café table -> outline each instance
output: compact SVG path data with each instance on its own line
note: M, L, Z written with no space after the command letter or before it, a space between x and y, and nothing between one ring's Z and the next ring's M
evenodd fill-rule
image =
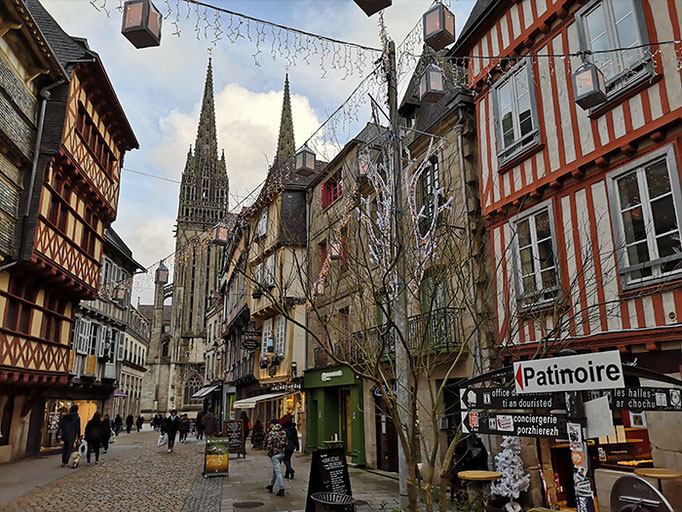
M502 477L502 473L493 471L481 470L465 470L457 473L458 478L468 482L468 488L470 485L470 496L473 497L478 494L482 497L484 504L487 504L487 499L483 497L484 486L489 486L491 482L498 480ZM487 496L488 492L485 493Z
M682 473L678 471L670 469L664 468L636 468L634 471L636 475L643 477L653 478L658 480L658 488L661 493L662 491L662 480L674 479L682 477Z

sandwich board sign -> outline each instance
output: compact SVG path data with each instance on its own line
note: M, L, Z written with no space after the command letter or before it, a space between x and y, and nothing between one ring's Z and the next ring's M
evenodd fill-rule
M625 387L620 352L616 350L605 352L575 355L515 362L513 366L513 371L516 393L521 394L575 391L605 389L615 389Z

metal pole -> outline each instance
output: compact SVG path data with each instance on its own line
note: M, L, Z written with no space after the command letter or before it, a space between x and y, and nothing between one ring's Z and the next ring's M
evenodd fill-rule
M399 429L406 424L408 440L411 442L416 418L407 421L410 408L410 383L407 351L401 341L399 336L407 336L407 297L405 285L406 278L402 239L402 232L403 220L401 216L402 208L404 203L403 198L399 131L397 75L395 42L391 40L388 44L388 88L389 110L393 167L394 205L393 227L395 250L397 250L396 273L397 288L394 309L394 321L398 335L395 345L396 358L395 362L398 412L400 419ZM398 443L399 463L399 482L400 504L402 508L407 508L407 463L402 443Z

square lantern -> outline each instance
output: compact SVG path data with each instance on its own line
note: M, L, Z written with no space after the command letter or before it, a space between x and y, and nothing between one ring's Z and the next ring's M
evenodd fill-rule
M168 268L164 265L163 261L161 261L155 273L155 284L166 284L168 281L169 272Z
M371 163L371 159L368 151L359 151L357 160L358 172L358 178L367 178L369 173Z
M427 67L422 76L420 84L420 100L423 102L437 102L445 95L442 70L433 64L432 64Z
M213 244L221 246L226 246L228 242L229 230L226 224L222 222L213 227L211 239Z
M149 0L129 0L124 3L123 14L122 34L138 49L160 45L161 35L161 31L162 15Z
M573 73L574 95L575 101L583 110L587 110L606 101L607 97L604 76L597 66L590 62L586 61Z
M425 13L423 17L423 26L424 40L429 46L435 50L440 50L451 44L455 41L455 19L454 15L447 7L442 4L438 3L435 7Z
M315 153L310 150L306 145L296 154L296 173L302 176L308 176L312 175L315 171Z
M323 296L325 293L325 284L324 280L320 278L320 279L316 280L313 285L313 295L316 296Z
M376 13L392 5L392 0L354 0L357 5L364 11L367 16L371 16Z
M125 300L126 296L126 289L124 285L122 284L118 284L114 289L112 294L112 298L117 301L121 302Z
M329 253L330 259L335 260L340 260L343 255L343 248L341 240L336 239L331 242L329 246Z

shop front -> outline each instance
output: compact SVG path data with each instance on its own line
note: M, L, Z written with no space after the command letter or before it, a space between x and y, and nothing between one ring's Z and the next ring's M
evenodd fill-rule
M304 386L307 396L307 406L306 410L307 422L306 448L308 452L328 447L327 441L343 440L346 452L354 464L361 466L366 465L364 433L363 396L362 379L354 374L349 368L340 367L329 367L319 370L309 370L305 372Z
M58 399L48 399L45 403L43 426L41 436L41 451L51 451L57 448L61 448L62 443L61 434L59 427L61 417L66 414L73 405L78 405L78 414L80 418L81 434L83 434L87 423L93 416L96 412L101 411L102 401L84 400Z
M241 413L245 412L253 425L259 419L264 426L272 419L280 420L284 415L292 415L299 433L305 431L305 395L301 389L300 381L260 388L261 394L239 399L233 402L232 407L236 420L240 417Z

